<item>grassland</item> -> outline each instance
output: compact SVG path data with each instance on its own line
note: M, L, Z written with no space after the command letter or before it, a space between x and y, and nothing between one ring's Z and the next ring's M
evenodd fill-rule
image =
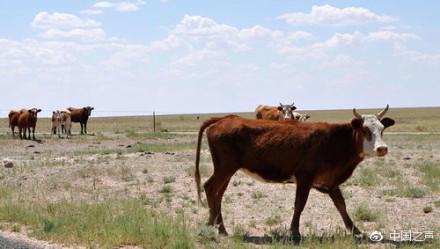
M50 124L48 119L39 119L36 133L41 143L12 139L5 119L0 119L0 159L7 158L15 163L13 168L0 168L0 228L4 231L10 231L73 248L291 248L290 243L275 240L287 232L292 213L295 185L262 184L238 172L233 178L223 200L223 212L226 227L232 235L228 237L219 236L213 228L204 226L208 216L207 209L198 204L193 178L195 142L195 133L202 121L211 116L220 116L225 114L200 115L173 115L157 117L157 130L162 132L152 133L152 117L132 117L90 118L88 129L92 135L85 136L74 135L71 139L60 139L49 136ZM393 117L398 123L384 135L391 151L387 157L367 160L361 163L351 179L342 186L349 212L359 227L366 233L382 229L389 232L394 230L433 231L436 239L424 244L402 244L400 248L439 248L440 216L440 108L411 108L407 109L391 109L387 116ZM356 248L356 242L345 230L341 218L328 197L313 190L301 220L301 232L306 237L299 248ZM352 116L350 109L333 111L309 111L313 121L341 122L350 120ZM201 173L204 181L211 174L212 166L209 152L204 144L202 152ZM393 244L372 244L362 243L359 248L394 248ZM274 243L259 245L245 241L265 240L271 238ZM78 133L79 127L74 123L73 133ZM242 113L243 116L252 117L253 113ZM363 112L375 112L379 110L359 110Z

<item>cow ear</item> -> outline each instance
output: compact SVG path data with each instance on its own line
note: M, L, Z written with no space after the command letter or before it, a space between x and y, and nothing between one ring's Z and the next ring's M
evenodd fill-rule
M353 120L352 118L351 124L354 129L358 129L362 128L363 124L363 120L358 118L354 118Z
M311 116L310 115L306 115L306 120L310 118Z
M279 106L276 108L280 111L282 111L284 109L280 106Z
M38 108L37 113L42 111L43 110L39 109Z
M383 127L387 128L394 125L395 123L396 122L392 119L387 117L385 119L384 117L381 121L381 123L385 126Z
M292 111L297 109L297 107L292 105L291 107Z

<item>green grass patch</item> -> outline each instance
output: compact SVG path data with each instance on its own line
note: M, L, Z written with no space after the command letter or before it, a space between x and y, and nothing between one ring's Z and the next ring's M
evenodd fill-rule
M379 183L379 179L377 175L378 174L376 170L368 168L361 168L359 173L354 177L353 182L354 184L359 185L363 187L369 187L374 186Z
M131 130L127 130L126 133L127 138L142 139L170 139L175 137L177 135L166 133L168 132L138 132Z
M426 189L418 187L410 187L407 185L401 185L397 187L398 188L383 190L382 192L384 195L402 197L412 198L416 199L418 198L422 198L428 194L428 192Z
M183 217L172 218L145 208L142 200L132 199L124 200L108 200L98 203L91 203L68 201L60 201L53 203L21 203L17 204L7 203L0 204L0 221L14 222L32 227L33 235L41 239L63 242L64 243L86 245L92 248L113 248L125 245L139 245L145 248L195 248L194 243L191 236L192 232Z
M426 161L420 164L416 164L414 167L419 170L422 174L422 183L430 188L432 191L437 192L440 190L440 164L438 163L433 162L429 161Z
M129 153L142 152L172 152L186 150L195 149L196 148L195 143L162 143L160 144L138 144L132 147L127 150Z

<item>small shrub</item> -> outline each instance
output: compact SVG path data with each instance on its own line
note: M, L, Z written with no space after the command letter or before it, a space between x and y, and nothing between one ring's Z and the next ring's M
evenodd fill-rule
M166 185L167 184L175 182L176 178L175 176L167 176L163 177L163 181Z
M366 203L361 203L356 209L354 215L355 219L357 220L370 222L378 220L379 216L378 212L370 209Z
M159 191L159 193L161 193L168 194L173 192L173 188L169 185L166 185L162 187Z
M255 191L257 192L252 192L251 197L256 200L260 199L265 196L263 194L263 193L259 191Z

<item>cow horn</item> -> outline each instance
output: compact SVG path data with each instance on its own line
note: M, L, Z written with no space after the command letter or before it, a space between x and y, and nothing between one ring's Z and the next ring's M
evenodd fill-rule
M383 110L377 114L376 115L378 119L380 119L385 115L389 108L389 107L388 103L387 105L384 110Z
M294 102L292 102L291 106L293 107L294 106Z
M280 102L280 104L278 105L282 106L284 105Z
M356 118L362 119L362 117L356 110L356 108L353 108L353 113Z

